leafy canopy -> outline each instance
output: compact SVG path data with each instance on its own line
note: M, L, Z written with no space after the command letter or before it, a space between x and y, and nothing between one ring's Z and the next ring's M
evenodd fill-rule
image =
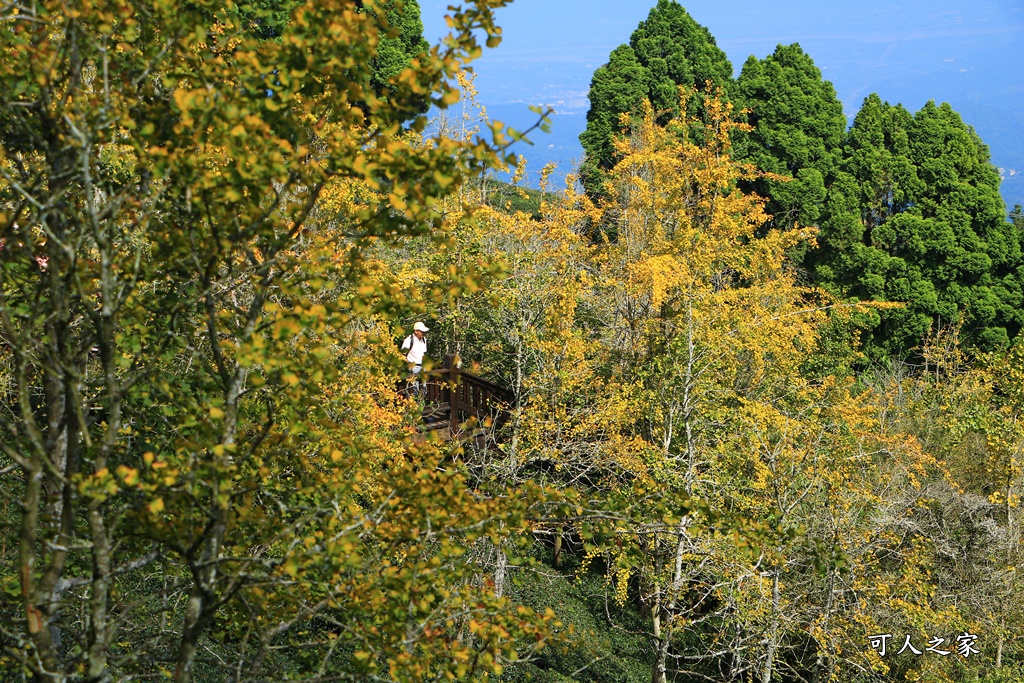
M929 103L914 115L873 95L867 97L848 134L839 174L829 192L822 223L822 249L808 258L820 283L838 294L865 300L904 302L906 308L886 311L868 323L867 347L879 358L898 358L920 345L930 330L963 321L967 345L984 350L1005 347L1022 328L1024 258L1020 232L1006 218L997 171L990 163L986 146L949 106Z
M736 98L739 105L749 110L747 121L754 129L737 135L736 154L738 159L751 163L763 173L748 188L769 200L766 209L772 217L768 226L786 230L796 225L806 226L819 225L827 189L832 183L838 169L847 122L840 102L831 83L823 79L820 71L798 44L778 45L774 53L760 60L751 55L744 65L736 82Z

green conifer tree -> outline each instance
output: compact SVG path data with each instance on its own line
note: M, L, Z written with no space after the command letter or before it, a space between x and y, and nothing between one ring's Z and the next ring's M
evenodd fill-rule
M782 181L762 176L747 188L770 200L766 209L774 217L767 227L788 228L794 225L818 225L827 189L835 178L840 161L846 122L842 106L831 83L823 80L821 72L796 43L787 46L779 45L773 54L760 60L752 55L744 65L737 82L737 104L749 109L748 120L754 130L737 135L735 154L739 159L752 163L760 170L793 179Z
M429 46L423 35L423 27L418 0L388 0L382 3L386 16L389 29L378 45L377 53L371 64L372 68L371 84L379 96L386 96L390 89L387 81L410 65L411 61L426 51ZM423 98L419 113L425 113L429 107L427 99Z
M609 62L595 71L589 92L590 106L587 116L587 129L579 136L587 157L580 175L589 193L600 194L605 172L614 165L613 137L621 133L619 122L622 113L637 113L644 99L650 100L662 125L679 113L679 85L705 91L709 85L720 87L728 93L732 88L732 65L707 29L696 22L676 0L660 0L631 36L629 44L622 44L611 53Z
M867 350L875 359L902 358L919 346L929 330L963 321L965 342L983 350L1004 345L1022 328L1022 278L1024 274L1020 231L1007 221L996 170L990 163L986 146L949 105L928 104L913 116L900 105L892 106L873 94L866 99L847 136L842 167L829 192L822 223L821 248L808 259L818 282L837 293L858 299L896 301L906 304L905 308L868 313L865 321Z

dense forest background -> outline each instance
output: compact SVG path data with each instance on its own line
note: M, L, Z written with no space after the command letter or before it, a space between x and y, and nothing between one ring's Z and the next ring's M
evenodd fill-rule
M831 87L797 45L747 62L737 79L711 35L675 2L664 0L595 74L579 186L519 188L524 168L506 149L525 134L489 120L475 103L470 61L498 41L501 0L477 0L452 12L447 43L427 46L415 2L40 2L0 5L0 559L0 680L9 681L630 681L901 681L1010 683L1024 679L1020 562L1024 388L1022 212L1005 208L984 144L948 105L930 104L914 114L870 96L848 130ZM408 373L397 346L417 320L428 322L432 364L446 354L513 392L492 440L459 442L421 434L419 402L395 390ZM492 178L502 168L514 172L512 185Z

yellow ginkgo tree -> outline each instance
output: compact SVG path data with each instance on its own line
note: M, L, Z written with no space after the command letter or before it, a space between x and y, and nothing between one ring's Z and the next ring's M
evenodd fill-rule
M631 132L615 144L620 160L608 176L595 263L594 305L609 323L599 334L615 383L632 386L639 418L627 426L647 444L642 466L624 474L619 501L625 521L604 527L604 554L622 601L633 591L649 618L655 681L666 681L671 672L717 673L727 678L748 677L767 683L791 666L793 651L819 652L819 673L834 671L832 658L842 648L806 637L810 626L830 614L833 595L822 588L815 567L837 572L834 561L854 539L818 523L817 515L872 504L875 480L853 477L867 439L877 440L868 409L850 395L848 383L832 378L816 378L805 370L816 353L829 313L842 309L821 292L804 285L786 255L795 245L815 239L814 228L796 226L788 231L764 231L764 200L740 191L738 183L753 171L730 158L730 133L737 128L728 105L714 97L706 99L702 121L683 117L661 128L649 108L623 126ZM905 457L913 467L926 467L928 459L913 448Z

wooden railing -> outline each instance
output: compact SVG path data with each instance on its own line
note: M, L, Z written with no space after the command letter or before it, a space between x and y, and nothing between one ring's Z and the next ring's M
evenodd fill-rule
M453 435L462 435L467 422L475 418L477 429L488 427L492 433L508 419L508 408L514 404L514 394L509 390L493 382L468 372L462 371L454 356L449 355L444 358L444 367L423 373L424 431L431 431L447 427Z

